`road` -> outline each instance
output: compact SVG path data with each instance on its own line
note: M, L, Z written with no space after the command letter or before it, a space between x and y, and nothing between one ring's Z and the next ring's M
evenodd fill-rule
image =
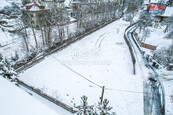
M141 50L139 45L135 39L133 35L133 30L134 32L138 24L135 24L129 28L126 32L126 34L127 38L131 45L136 59L140 65L141 72L142 71L144 71L148 73L148 74L143 75L144 83L143 81L144 95L144 114L147 115L164 115L165 113L165 97L163 85L161 83L158 78L158 74L156 72L149 64L145 58L143 54L143 51ZM140 62L141 61L143 62Z

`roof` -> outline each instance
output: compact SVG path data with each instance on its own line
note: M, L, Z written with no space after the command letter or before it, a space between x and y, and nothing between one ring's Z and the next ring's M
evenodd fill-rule
M37 11L41 10L41 6L43 5L40 5L40 4L36 2L33 2L25 5L26 10L33 11Z
M166 7L165 13L162 15L160 16L168 17L173 16L173 7Z
M158 3L160 1L158 0L150 0L150 3Z
M0 111L0 115L60 115L53 110L44 104L37 100L33 97L24 91L7 80L0 76L0 106L1 110Z
M160 3L167 4L165 3L169 0L163 0L165 1L159 0L144 0L144 4L156 4Z

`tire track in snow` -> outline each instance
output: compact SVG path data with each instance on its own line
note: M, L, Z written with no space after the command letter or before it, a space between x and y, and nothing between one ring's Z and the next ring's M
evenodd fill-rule
M99 46L98 46L100 49L101 43L103 40L103 38L104 40L106 36L104 35L108 33L102 33L104 34L100 35L95 44L96 48L99 43ZM102 38L102 39L101 40L101 38Z
M105 39L105 37L100 41L99 45L99 49L101 45L103 40Z

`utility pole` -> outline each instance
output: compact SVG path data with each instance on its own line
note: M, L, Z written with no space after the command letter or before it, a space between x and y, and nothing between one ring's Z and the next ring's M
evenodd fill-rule
M102 92L101 96L100 100L101 98L101 105L103 101L104 92L105 86L102 87Z

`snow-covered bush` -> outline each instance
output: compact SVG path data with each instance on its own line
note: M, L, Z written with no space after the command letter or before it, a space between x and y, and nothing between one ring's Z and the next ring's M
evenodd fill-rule
M154 59L161 64L165 66L167 66L169 63L173 63L173 46L169 47L168 49L164 48L157 50L154 52Z
M144 13L141 13L140 17L139 20L140 18L138 25L141 32L142 28L144 31L146 27L151 26L153 21L154 21L154 18L147 13L146 12L142 12Z
M11 66L10 62L0 54L0 75L4 77L5 78L11 79L15 77L16 75L16 74L12 67Z
M143 30L142 31L142 32L138 34L139 39L141 42L145 42L146 39L150 37L150 33L151 33L149 29L147 28Z
M6 6L0 11L5 13L7 14L18 15L22 14L21 13L21 11L19 6L14 3L10 3L12 4L10 6Z
M11 56L11 60L15 62L16 61L19 59L19 55L18 55L17 51L15 51L15 55L13 56Z

